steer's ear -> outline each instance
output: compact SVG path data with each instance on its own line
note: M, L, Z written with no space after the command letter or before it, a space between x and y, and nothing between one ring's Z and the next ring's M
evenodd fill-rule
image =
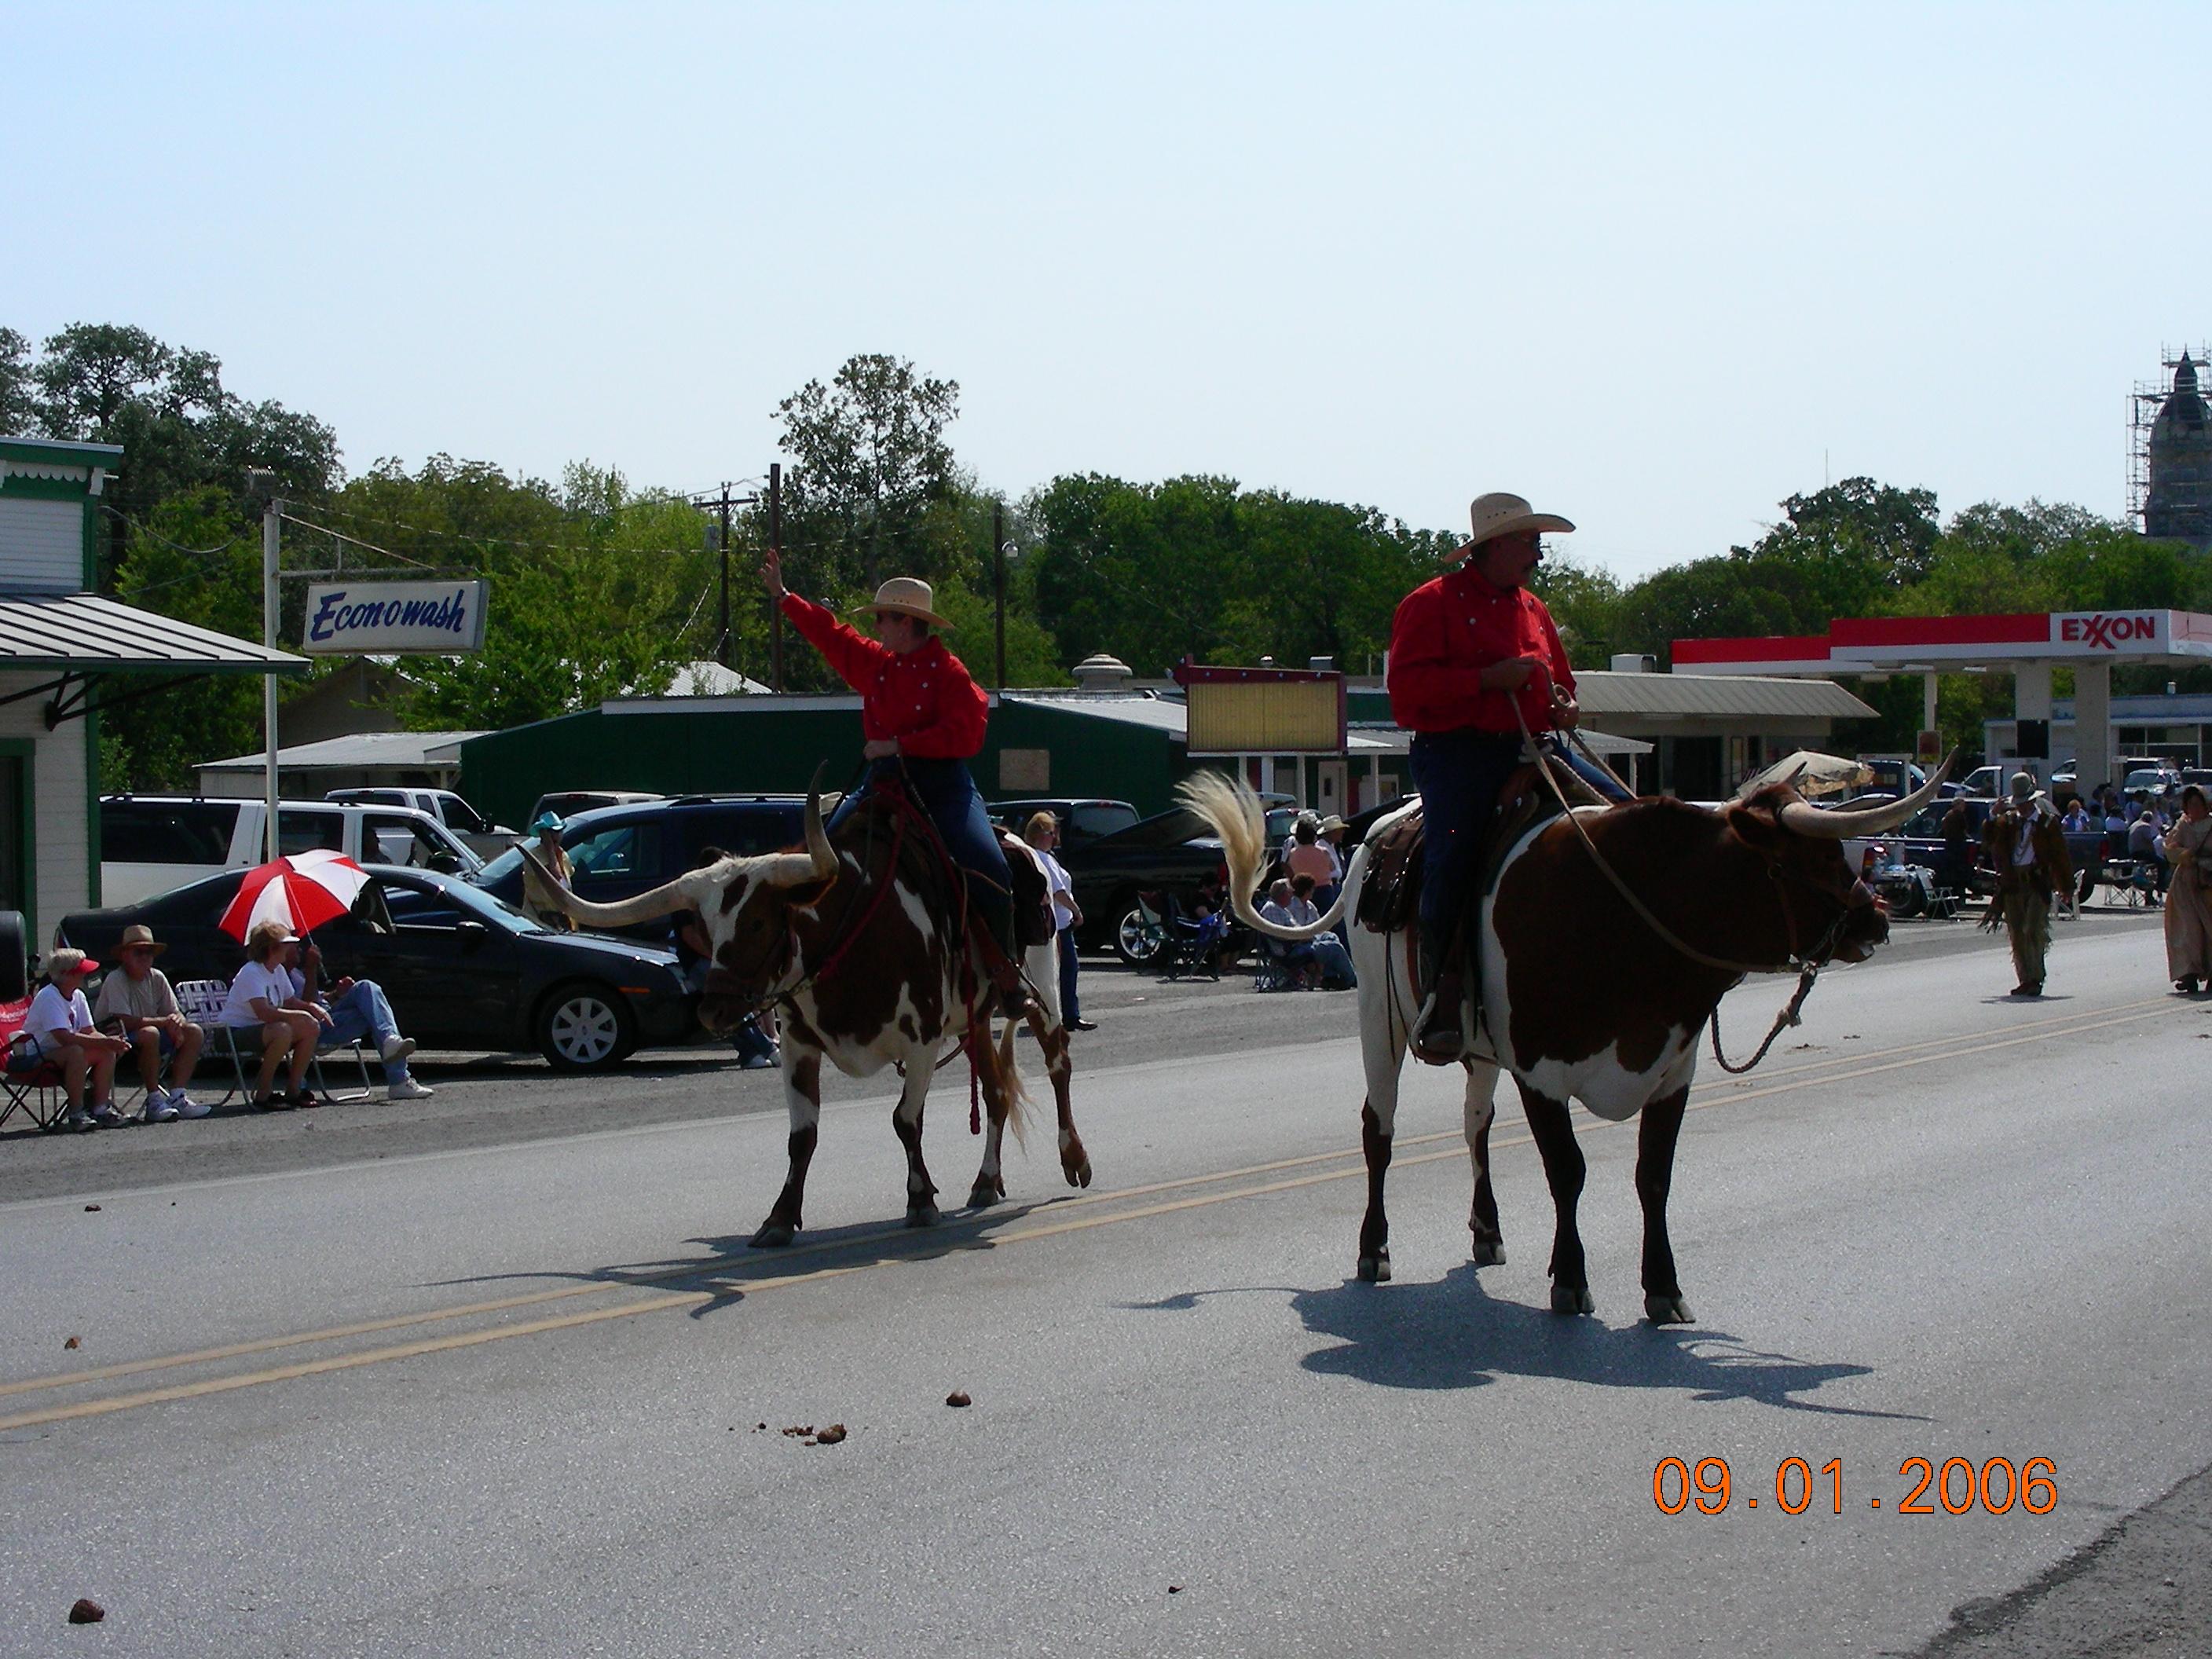
M1723 813L1724 821L1731 833L1747 846L1760 851L1770 851L1780 844L1782 831L1771 811L1737 803L1728 807Z
M707 867L717 863L728 855L725 851L718 847L710 844L701 847L697 865L694 867Z

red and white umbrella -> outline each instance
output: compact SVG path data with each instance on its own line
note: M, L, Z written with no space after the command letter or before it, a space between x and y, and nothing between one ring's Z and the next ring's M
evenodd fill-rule
M338 851L313 849L258 866L246 873L235 898L218 922L222 929L243 943L256 925L272 919L285 923L296 933L304 933L348 912L370 878L357 863Z

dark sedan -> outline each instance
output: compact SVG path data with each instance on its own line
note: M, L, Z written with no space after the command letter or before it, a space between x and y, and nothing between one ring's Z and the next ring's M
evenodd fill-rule
M370 865L373 879L351 914L313 930L329 975L374 980L384 988L401 1030L426 1046L497 1051L538 1050L559 1071L591 1071L617 1065L640 1045L683 1042L696 1030L696 1005L671 951L601 935L553 933L464 880L421 870ZM69 915L54 939L111 962L125 927L143 922L167 948L159 964L172 981L232 978L245 959L243 946L217 927L245 872L234 869L134 905Z

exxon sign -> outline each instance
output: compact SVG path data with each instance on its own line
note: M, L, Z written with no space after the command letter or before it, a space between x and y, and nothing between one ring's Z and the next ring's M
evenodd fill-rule
M2051 644L2062 647L2065 654L2095 654L2125 652L2164 653L2169 637L2169 613L2164 610L2128 610L2051 614Z
M308 589L301 647L307 654L458 654L481 650L484 635L487 585L483 580L434 582L369 580L346 583L313 584Z

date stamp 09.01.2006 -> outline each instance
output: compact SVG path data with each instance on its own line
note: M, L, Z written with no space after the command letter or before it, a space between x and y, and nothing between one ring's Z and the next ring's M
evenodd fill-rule
M1886 1506L1882 1495L1869 1495L1864 1508L1907 1515L1965 1514L1978 1508L1993 1516L2020 1510L2034 1515L2047 1515L2057 1506L2056 1468L2051 1457L2035 1456L2017 1466L2009 1459L1992 1456L1978 1465L1963 1457L1947 1458L1939 1466L1928 1457L1906 1458L1899 1469L1900 1486ZM1737 1493L1729 1462L1721 1457L1702 1457L1692 1464L1672 1456L1658 1461L1651 1480L1655 1504L1666 1515L1723 1513L1734 1504L1747 1510L1762 1507L1757 1492ZM1803 1515L1816 1506L1838 1516L1845 1513L1847 1501L1842 1459L1832 1459L1816 1471L1806 1458L1790 1456L1775 1467L1771 1504L1789 1516Z

